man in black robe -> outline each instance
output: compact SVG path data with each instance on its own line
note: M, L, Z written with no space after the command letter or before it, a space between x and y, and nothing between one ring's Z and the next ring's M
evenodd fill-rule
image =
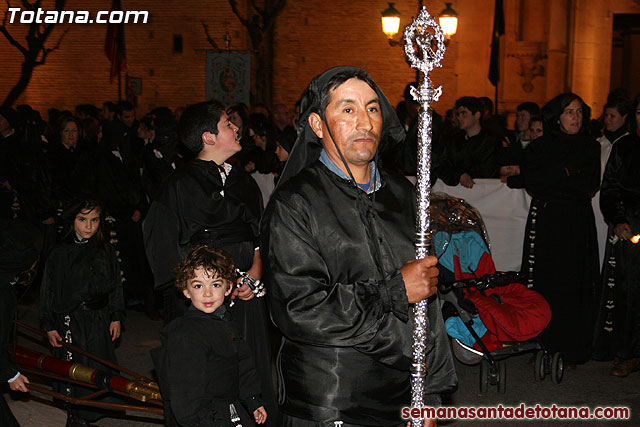
M426 404L439 405L439 393L454 391L457 381L436 293L437 273L435 256L414 261L415 190L406 179L378 169L374 160L380 142L395 143L405 135L402 126L385 96L365 71L352 67L337 67L326 72L315 79L303 95L297 141L262 221L261 245L272 318L283 334L278 363L282 419L279 425L287 427L354 426L404 426L400 413L402 406L410 406L410 368L412 360L413 303L431 297L428 313ZM435 425L434 420L428 420L426 425Z

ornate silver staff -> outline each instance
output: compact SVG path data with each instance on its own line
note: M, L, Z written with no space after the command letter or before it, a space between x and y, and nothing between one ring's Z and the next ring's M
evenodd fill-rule
M441 87L434 89L428 75L433 68L439 67L445 51L444 34L435 20L427 11L423 6L418 16L404 31L405 51L410 66L422 72L423 77L418 89L412 88L410 93L420 105L420 110L418 133L419 138L418 153L417 184L416 259L424 259L431 248L430 223L431 137L432 118L429 106L431 102L437 101L442 91ZM427 333L427 301L423 300L414 306L413 358L411 387L412 391L412 407L420 408L424 407L424 398L426 370L425 358ZM411 426L422 427L424 422L423 418L413 418ZM420 48L421 54L416 53L415 44Z

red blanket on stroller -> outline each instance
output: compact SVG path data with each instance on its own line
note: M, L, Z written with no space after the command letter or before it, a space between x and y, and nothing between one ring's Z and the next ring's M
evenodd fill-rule
M467 296L474 304L482 321L489 331L481 338L490 351L503 347L501 343L505 341L524 341L536 337L548 324L551 318L551 310L543 296L519 283L513 283L508 285L488 289L483 291L484 295L477 289L468 289ZM482 256L474 274L462 273L458 257L454 256L455 275L456 279L472 278L494 273L496 269L491 257L486 251ZM477 344L473 346L480 349Z

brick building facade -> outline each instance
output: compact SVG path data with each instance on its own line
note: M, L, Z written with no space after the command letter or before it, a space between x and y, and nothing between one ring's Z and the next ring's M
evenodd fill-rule
M610 88L614 13L640 13L640 0L504 0L506 29L501 48L501 80L498 87L498 110L512 113L519 102L531 100L541 104L563 90L572 90L583 96L599 115ZM348 2L303 0L289 0L276 22L274 44L274 102L292 106L312 77L332 66L347 64L360 66L368 70L394 104L400 101L404 86L415 78L415 72L406 64L401 46L390 46L381 30L380 13L388 4L380 0L353 0ZM138 100L140 114L159 104L173 108L205 99L205 51L210 48L201 22L206 23L213 39L222 47L226 30L231 38L231 49L250 50L250 40L246 30L233 13L227 0L183 1L122 0L124 10L149 10L149 23L125 25L128 75L142 78L142 93ZM27 103L44 112L49 107L72 109L76 104L89 103L100 105L105 101L117 99L117 83L109 81L110 64L104 53L106 24L59 24L52 34L47 46L53 46L64 29L69 29L59 49L51 53L44 65L36 68L29 86L16 104ZM494 2L490 0L457 0L453 5L459 16L458 30L448 47L442 67L431 74L434 85L443 85L443 96L433 107L442 114L460 96L469 95L495 97L495 89L486 77L488 73ZM19 78L21 54L0 35L0 93L4 97ZM110 8L110 0L68 0L66 9L96 11ZM408 24L417 11L417 0L396 0L395 6L401 13L401 28ZM424 4L433 15L444 9L444 1L424 0ZM26 24L7 24L7 28L21 41ZM173 35L182 35L183 53L173 53ZM250 9L248 0L239 0L240 11L246 14ZM45 0L42 7L51 9L53 2Z

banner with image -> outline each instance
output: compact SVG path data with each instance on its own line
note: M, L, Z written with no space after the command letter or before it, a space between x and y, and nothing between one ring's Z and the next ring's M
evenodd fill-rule
M227 106L230 106L241 102L249 105L250 101L250 86L251 80L250 55L249 51L208 51L206 59L206 100L215 99L221 102Z

